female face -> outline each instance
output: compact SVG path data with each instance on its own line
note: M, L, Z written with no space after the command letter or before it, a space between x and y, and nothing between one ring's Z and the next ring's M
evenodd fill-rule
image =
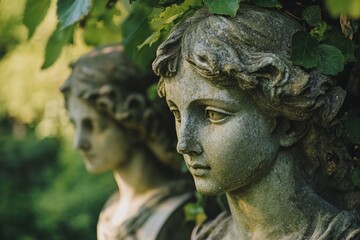
M75 127L74 146L81 151L85 159L85 164L88 171L93 172L100 172L108 170L112 170L122 165L126 164L130 157L131 144L130 144L127 136L122 128L111 118L105 115L102 115L86 102L73 94L70 94L69 101L69 113L71 121L73 122Z
M270 169L279 147L279 140L276 133L276 120L261 113L254 104L237 88L227 89L215 85L195 72L187 62L183 62L176 76L171 78L165 78L165 85L166 99L170 109L175 116L178 141L177 148L178 152L184 155L185 162L194 178L196 187L199 192L206 194L215 194L237 190L255 181L266 174Z

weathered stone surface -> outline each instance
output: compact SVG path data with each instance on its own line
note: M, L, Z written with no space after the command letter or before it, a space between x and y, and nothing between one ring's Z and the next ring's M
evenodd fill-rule
M229 217L223 216L193 233L193 239L360 239L360 219L355 213L340 209L348 207L332 197L334 193L344 196L351 191L359 192L350 181L352 161L341 139L337 138L334 133L337 122L337 114L345 98L345 92L334 80L314 70L308 72L291 63L291 36L302 27L293 19L277 11L242 5L234 18L211 14L202 9L175 27L165 41L158 49L152 69L161 77L158 87L159 94L165 97L169 107L175 117L178 140L177 151L181 153L193 177L198 191L205 194L226 193L231 212Z
M175 135L175 130L170 121L171 115L166 108L166 104L158 99L153 100L147 99L147 90L155 76L142 74L127 58L121 46L109 46L96 49L82 57L72 65L72 73L61 89L64 94L66 106L69 111L70 117L75 126L74 146L84 154L86 168L91 172L113 171L119 191L109 198L99 218L97 239L102 240L137 239L155 239L160 240L171 239L175 236L180 237L174 239L189 239L193 226L191 222L185 223L183 206L193 198L192 183L183 178L176 160L174 159Z

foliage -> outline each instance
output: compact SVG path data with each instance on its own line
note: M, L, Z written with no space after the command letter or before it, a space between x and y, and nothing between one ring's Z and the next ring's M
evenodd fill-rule
M47 43L41 43L45 51L42 65L11 56L10 51L24 41L23 30L18 17L10 16L5 21L1 21L6 12L0 6L0 59L7 54L8 59L15 62L17 73L24 80L21 87L10 81L4 85L5 79L10 79L12 73L2 74L14 66L5 65L0 66L0 82L2 86L0 98L2 104L6 94L10 111L13 116L29 116L20 119L28 122L39 119L44 112L37 106L44 103L46 98L34 90L39 84L47 89L44 83L38 83L39 79L48 78L49 85L55 82L54 78L66 79L64 68L55 71L56 63L71 60L58 57L65 51L69 56L74 50L68 47L76 44L79 38L88 45L95 46L118 42L122 42L128 54L142 69L147 70L155 54L156 47L163 41L175 24L202 7L207 7L211 12L232 17L238 9L240 1L260 7L280 9L296 19L303 25L303 31L298 32L293 36L292 57L293 63L311 71L317 69L325 74L332 75L342 74L349 69L349 65L360 61L359 36L360 0L300 0L294 1L278 0L226 0L222 1L208 0L90 0L81 1L59 0L24 0L26 4L22 20L28 31L29 48L40 48L32 43L40 26L52 12L51 5L57 3L57 28L49 36L41 37L47 39ZM0 208L2 234L1 239L25 238L30 239L93 239L97 215L104 199L111 190L113 185L109 184L109 177L93 178L84 170L79 157L59 148L62 143L57 139L49 139L39 140L33 135L21 140L10 140L11 136L0 131L0 156L1 165L12 171L1 170L1 177L8 177L1 184L2 199L3 203ZM359 122L350 118L345 124L346 132L356 147L359 143ZM199 202L187 209L189 218L204 217ZM33 68L51 69L44 71L47 75L30 74L24 70L26 64ZM357 158L358 166L354 171L353 180L360 187L360 164ZM148 92L150 98L156 97L156 90L154 85ZM12 230L18 236L9 236ZM26 50L22 55L29 56ZM62 155L58 156L58 151L62 151ZM88 188L89 181L93 189ZM14 189L25 189L20 192ZM31 92L31 97L25 98ZM29 107L36 109L31 111Z
M24 26L25 25L28 29L28 36L30 39L33 35L37 27L44 19L50 6L51 0L28 0L26 3L23 19Z
M339 16L340 14L344 14L349 16L353 18L360 18L360 0L326 0L325 2L329 11L330 14L334 16Z
M45 60L42 66L41 65L41 69L45 69L52 65L57 60L61 53L62 48L71 41L73 33L73 26L70 26L64 29L62 29L62 27L59 23L55 30L50 37L47 43L45 53Z
M167 35L172 27L183 18L195 10L203 6L208 8L210 12L227 16L234 16L239 8L239 2L246 2L260 7L271 8L281 8L296 18L301 19L305 28L293 36L293 48L292 59L294 63L307 69L317 68L326 75L336 75L343 71L345 64L355 60L355 50L357 46L352 39L357 30L357 22L350 18L360 18L360 0L339 1L335 0L326 0L324 5L321 0L299 1L295 5L286 1L276 0L228 0L224 1L206 0L173 0L169 1L159 0L136 0L119 2L112 0L105 1L95 0L78 1L57 0L57 14L59 18L59 25L48 42L44 62L42 68L46 69L54 63L65 45L72 43L73 27L85 28L84 37L87 43L94 44L104 44L107 40L94 40L92 36L101 36L114 41L122 41L129 56L144 70L149 70L149 66L155 55L156 48ZM46 10L46 0L37 1L39 14L32 22L24 18L24 23L29 29L30 37ZM114 17L120 13L128 17L122 22L114 21ZM102 20L102 34L95 34L94 28L98 28L101 24L97 24ZM132 4L128 16L125 9L128 3ZM106 29L110 29L122 36L111 34ZM334 23L334 17L339 17L339 23ZM34 6L28 10L33 11ZM34 0L28 0L28 4Z
M57 14L59 17L60 22L63 29L67 28L68 26L72 25L88 13L91 6L91 0L63 0L57 2Z
M1 194L0 217L0 239L78 239L95 239L96 224L99 212L107 197L115 188L111 175L91 176L85 170L80 157L65 149L59 138L50 138L38 139L34 134L34 128L22 124L10 117L2 117L0 121L0 188Z
M237 0L222 1L212 0L204 0L204 5L208 8L211 13L217 14L226 15L234 17L239 7L239 1Z
M18 9L12 11L15 7L15 2L8 4L10 6L4 6L4 4L0 2L0 56L0 60L8 53L13 49L25 39L25 34L23 34L23 28L18 24L20 20L21 14Z

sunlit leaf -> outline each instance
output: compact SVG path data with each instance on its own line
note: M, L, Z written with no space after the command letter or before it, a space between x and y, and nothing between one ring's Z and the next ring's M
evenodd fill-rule
M322 44L318 46L318 55L319 57L318 62L318 66L319 68L322 72L323 73L327 75L335 75L342 71L344 69L345 59L344 55L343 55L339 49L333 46L325 44Z
M121 13L119 9L115 6L110 9L107 8L107 2L102 0L98 1L95 1L93 6L86 20L84 28L84 40L86 44L96 46L103 45L116 42L120 42L122 39L121 33L118 22L121 17Z
M87 15L90 9L91 5L91 0L58 0L57 5L57 14L60 20L62 29L63 28L65 28L71 25L80 20L83 16Z
M294 64L302 66L306 68L312 68L317 66L317 49L318 43L316 39L311 36L310 35L310 34L304 31L297 31L292 37L292 53L291 58Z
M319 41L322 41L324 38L326 30L327 32L328 27L327 23L323 21L320 21L320 23L318 23L316 27L315 27L310 31L310 35L314 37Z
M28 28L29 32L28 33L28 38L31 38L35 31L37 27L42 21L47 13L48 10L50 5L51 0L27 0L26 3L23 20L24 25Z
M315 26L320 23L322 18L321 15L321 10L319 6L317 5L313 5L315 6L311 6L305 9L302 14L302 18L311 26Z
M45 59L43 64L40 69L45 69L51 66L57 59L60 55L63 47L72 39L74 28L73 26L70 26L64 29L62 29L62 27L59 23L57 27L50 37L47 43L45 51Z
M239 0L221 0L223 1L215 0L204 0L205 7L206 6L207 6L210 12L215 14L226 15L234 17L236 14L239 7Z

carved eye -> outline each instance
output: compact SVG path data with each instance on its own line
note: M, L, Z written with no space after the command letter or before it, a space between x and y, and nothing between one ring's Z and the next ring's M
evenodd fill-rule
M209 108L209 107L205 109L205 114L207 119L208 119L213 123L220 123L227 119L231 114L227 112L221 110L221 111L217 109Z
M179 122L181 121L181 117L180 112L176 109L170 109L170 110L173 114L175 118L176 121Z

